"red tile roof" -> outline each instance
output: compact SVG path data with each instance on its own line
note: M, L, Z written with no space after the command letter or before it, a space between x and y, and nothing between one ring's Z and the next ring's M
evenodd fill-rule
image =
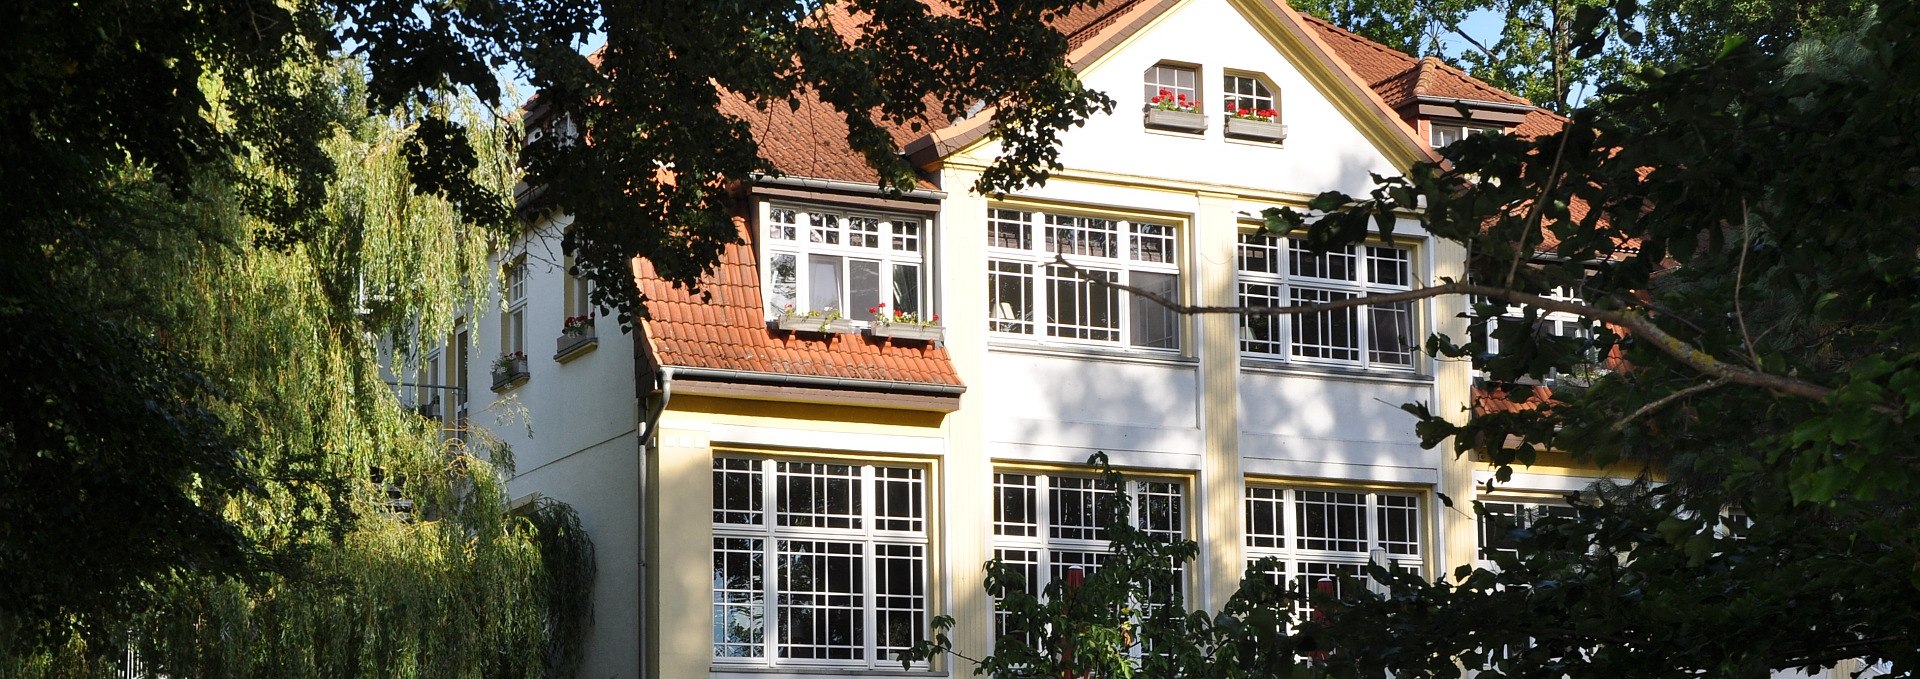
M763 311L761 286L754 255L746 244L727 246L716 270L703 286L707 299L677 289L658 277L646 260L637 260L634 268L652 318L641 321L642 337L651 358L664 366L680 366L834 378L946 385L961 384L944 348L911 341L895 344L857 334L820 335L784 332L771 328ZM745 237L745 220L739 220Z

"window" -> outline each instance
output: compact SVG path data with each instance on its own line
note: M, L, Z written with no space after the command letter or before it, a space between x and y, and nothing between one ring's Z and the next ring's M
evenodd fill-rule
M1532 328L1536 339L1555 338L1580 343L1584 356L1570 375L1554 368L1540 383L1550 386L1581 386L1607 371L1593 342L1595 327L1592 321L1567 312L1547 312L1536 310ZM1524 324L1528 308L1523 305L1508 305L1500 316L1470 325L1473 337L1484 343L1486 357L1500 352L1502 326L1508 326L1510 332ZM1559 301L1581 302L1581 297L1576 289L1562 286L1557 286L1542 296ZM1473 301L1476 307L1492 303L1487 298L1475 297ZM1521 382L1532 382L1530 378Z
M1098 568L1110 555L1104 519L1111 510L1111 487L1098 477L996 472L993 493L995 557L1022 572L1029 593L1039 594L1052 582L1066 578L1069 569L1079 567L1089 574ZM1181 481L1151 479L1128 481L1134 524L1153 536L1170 541L1185 538L1184 491ZM1174 565L1175 582L1183 582L1184 565ZM1149 591L1149 600L1163 600Z
M1143 102L1152 102L1156 96L1170 96L1177 100L1189 102L1194 109L1198 110L1200 106L1197 71L1194 67L1160 64L1148 68L1144 74L1144 91ZM1170 94L1162 95L1163 91Z
M834 211L819 208L763 204L762 265L769 317L777 316L790 307L798 312L839 310L845 317L857 320L872 320L870 310L885 304L885 310L931 316L927 291L930 278L923 254L931 239L924 221L914 217Z
M1577 516L1577 510L1563 499L1543 500L1536 501L1512 500L1484 501L1479 503L1485 512L1477 516L1479 556L1483 561L1483 566L1492 567L1491 561L1498 553L1517 554L1516 542L1511 534L1514 530L1529 528L1542 519L1550 517L1573 518Z
M501 354L506 355L525 352L526 347L525 339L527 267L525 257L522 256L511 261L506 267L504 274L504 295L506 306L501 322Z
M1455 124L1431 123L1430 128L1430 142L1433 148L1438 149L1450 145L1463 139L1468 136L1500 132L1495 128L1466 126Z
M1272 92L1264 82L1253 76L1226 74L1224 78L1224 94L1222 107L1231 115L1234 111L1246 111L1255 112L1269 110L1277 112L1279 108Z
M926 477L920 467L720 457L713 461L713 657L718 664L756 666L821 666L899 669L898 655L926 636L929 604Z
M593 286L590 278L575 275L576 259L569 255L564 259L564 279L563 302L564 314L567 318L590 316L593 310L590 297Z
M1175 228L1168 225L1005 209L990 209L988 227L988 328L995 332L1027 335L1079 343L1099 343L1172 350L1180 347L1180 318L1171 310L1143 296L1135 296L1096 282L1119 283L1150 291L1175 302L1181 299ZM1089 273L1085 278L1065 267L1052 264L1057 254Z
M1352 245L1315 256L1301 239L1242 233L1238 253L1239 299L1242 306L1305 306L1340 301L1367 295L1412 289L1412 253L1408 249L1377 245ZM1241 320L1241 350L1248 355L1307 363L1353 366L1365 369L1412 370L1417 325L1412 302L1362 305L1301 315L1242 315Z
M1280 571L1267 573L1268 577L1285 583L1302 593L1310 592L1320 580L1332 579L1338 592L1341 576L1364 577L1364 566L1371 561L1400 570L1416 572L1422 567L1423 522L1418 495L1328 488L1290 488L1249 485L1245 495L1247 557L1250 565L1265 558L1277 558Z
M456 432L464 432L468 410L468 395L469 339L464 320L456 321L451 341L446 351L451 357L448 364L451 392L448 396L449 408L446 420Z

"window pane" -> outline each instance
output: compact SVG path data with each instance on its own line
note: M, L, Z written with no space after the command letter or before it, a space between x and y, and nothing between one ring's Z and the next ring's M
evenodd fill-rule
M1242 234L1239 238L1238 256L1239 254L1238 269L1242 272L1270 274L1281 274L1281 240L1268 236L1249 234Z
M876 261L860 260L849 260L848 265L850 276L849 301L846 316L862 320L871 320L875 314L868 312L886 300L881 295L880 263Z
M768 215L768 227L767 231L769 240L786 240L790 241L796 239L797 216L794 210L779 208L770 208Z
M921 312L921 284L920 269L919 265L901 264L894 264L892 268L893 284L891 299L893 311L915 314L917 317Z
M1241 349L1247 352L1277 355L1283 353L1283 338L1281 327L1284 317L1278 314L1257 315L1244 313L1240 318ZM1283 301L1280 297L1280 286L1274 285L1242 282L1240 286L1240 305L1248 307L1280 307Z
M1109 258L1118 258L1118 223L1111 220L1055 215L1047 215L1046 239L1047 251L1052 253Z
M1060 539L1083 540L1105 540L1105 510L1108 502L1105 498L1108 489L1097 479L1081 477L1052 477L1049 498L1051 507L1049 537Z
M848 237L848 244L855 247L874 248L879 248L881 243L881 231L879 219L867 217L850 217L845 220Z
M778 462L777 524L783 526L861 530L860 468L848 465Z
M1412 307L1411 302L1371 305L1369 320L1369 358L1372 362L1390 365L1408 366L1412 364L1414 343L1412 321Z
M1064 267L1048 267L1047 272L1049 281L1048 294L1048 334L1057 337L1110 341L1118 340L1120 335L1117 320L1118 290L1106 285L1094 286L1094 281L1113 282L1116 273L1108 271L1091 271L1079 275Z
M713 653L715 657L763 657L764 615L763 604L763 541L749 538L728 538L716 537L713 541Z
M895 221L891 224L893 233L892 250L903 252L920 252L920 227L919 223L911 221Z
M843 291L844 283L842 267L844 262L841 257L824 255L809 255L808 310L815 311L842 310L841 296Z
M1170 482L1137 482L1135 502L1138 527L1145 532L1166 541L1178 540L1183 534L1182 484Z
M808 213L809 225L809 241L815 243L830 244L840 244L840 225L838 216L817 213Z
M1179 345L1179 315L1172 309L1141 295L1129 295L1132 343L1136 346L1156 348L1176 349ZM1137 272L1130 274L1133 286L1174 302L1179 302L1178 277L1174 274Z
M1164 225L1150 224L1133 224L1129 254L1132 260L1141 262L1174 263L1174 246L1173 227Z
M1030 213L1010 210L994 209L989 212L988 233L988 245L995 247L1017 249L1031 249L1031 240Z
M1293 318L1292 355L1301 357L1354 361L1359 360L1357 307L1347 308L1297 315ZM1333 291L1294 287L1290 292L1290 303L1299 307L1333 302L1353 298L1352 294Z
M990 330L1002 332L1031 333L1033 296L1032 265L1024 263L1003 261L989 261L989 304Z
M1289 239L1290 261L1290 275L1344 281L1357 281L1356 257L1353 246L1347 246L1331 250L1321 255L1314 255L1305 241L1300 239Z
M1397 555L1417 555L1419 551L1418 529L1419 519L1417 498L1407 495L1380 494L1375 497L1378 503L1377 516L1380 541L1387 553Z
M876 661L897 661L898 655L911 647L925 636L927 599L925 547L917 545L883 544L876 546L874 609L876 629Z
M924 484L921 469L908 467L875 467L875 501L876 529L886 531L918 532L924 530Z
M771 282L770 289L769 304L776 313L784 311L797 303L797 257L791 254L774 254L769 259L771 272L770 277Z
M995 478L994 513L994 530L996 535L1023 536L1038 536L1038 521L1035 488L1037 479L1032 475L996 473Z
M1373 246L1366 246L1369 279L1372 284L1405 287L1410 284L1410 252L1404 249Z
M777 641L779 657L801 659L864 659L865 638L863 624L865 601L862 591L865 576L862 544L813 540L780 540L778 544L780 566L778 578L779 633Z
M1296 522L1299 533L1295 545L1302 549L1363 554L1367 552L1367 524L1365 515L1366 505L1364 496L1358 493L1325 491L1297 490L1295 494L1296 502Z
M1247 545L1253 547L1284 548L1284 512L1283 491L1271 488L1247 487L1246 492L1246 515Z
M761 463L757 460L726 458L716 458L713 463L713 521L717 524L761 525L764 520L762 510L762 484Z

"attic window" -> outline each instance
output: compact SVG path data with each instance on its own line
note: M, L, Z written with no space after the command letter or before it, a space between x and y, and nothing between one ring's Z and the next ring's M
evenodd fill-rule
M1202 103L1199 97L1197 68L1189 66L1158 64L1147 69L1144 75L1144 122L1147 127L1193 133L1203 132L1206 128L1206 120L1202 114Z
M1224 78L1224 95L1223 108L1230 114L1252 112L1248 115L1270 118L1269 122L1278 122L1278 108L1276 99L1272 91L1261 79L1252 76L1228 74Z
M1500 132L1497 128L1481 127L1434 123L1430 130L1430 142L1433 148L1438 149L1450 145L1463 139L1468 136Z

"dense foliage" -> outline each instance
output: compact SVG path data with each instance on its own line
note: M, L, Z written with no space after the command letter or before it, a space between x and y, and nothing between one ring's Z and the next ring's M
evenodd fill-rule
M1322 195L1311 213L1270 210L1269 228L1298 231L1325 247L1357 242L1373 227L1391 228L1393 211L1421 206L1424 228L1469 247L1471 281L1446 281L1408 295L1477 294L1472 337L1432 338L1428 350L1484 369L1491 384L1575 373L1546 397L1531 388L1505 391L1527 407L1486 412L1466 420L1410 403L1426 445L1490 459L1503 480L1546 450L1565 451L1587 465L1659 469L1654 478L1570 495L1566 515L1518 523L1505 536L1517 550L1486 555L1492 567L1461 566L1432 579L1376 568L1335 596L1313 595L1250 577L1224 609L1212 613L1144 607L1162 587L1143 566L1092 575L1084 592L1041 603L1003 584L1013 573L997 566L989 581L1013 630L979 666L1018 675L1269 677L1457 677L1464 667L1508 678L1766 676L1773 671L1847 665L1897 677L1920 673L1920 617L1908 603L1920 597L1919 430L1907 422L1920 408L1920 136L1920 8L1900 4L1862 15L1851 30L1802 38L1788 47L1730 40L1712 59L1652 69L1577 112L1562 133L1536 138L1477 136L1444 151L1451 165L1421 167L1366 196ZM1123 531L1122 564L1164 564L1190 557L1190 546L1153 543ZM1547 310L1588 319L1591 338L1550 335L1533 321ZM1543 297L1557 285L1577 290L1578 302ZM1310 600L1325 619L1294 616ZM1530 308L1504 321L1509 302Z

